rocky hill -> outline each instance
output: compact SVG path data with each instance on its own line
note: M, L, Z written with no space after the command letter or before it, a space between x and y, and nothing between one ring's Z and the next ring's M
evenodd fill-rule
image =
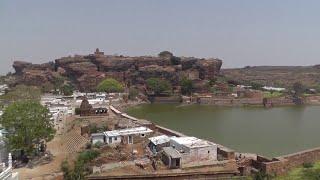
M221 74L230 79L239 83L248 83L253 82L268 86L287 87L291 87L295 82L299 82L303 83L306 87L316 87L320 85L320 65L313 66L257 66L249 67L234 69L223 69Z
M97 49L94 54L86 55L82 56L78 55L71 57L64 57L48 63L42 64L32 64L27 62L15 61L13 65L17 82L29 85L42 85L48 83L53 83L54 78L60 76L65 77L69 80L82 91L94 91L97 84L107 77L114 78L128 85L144 85L146 79L153 77L165 78L171 82L173 86L179 86L180 79L183 77L187 77L199 83L212 79L219 74L222 63L222 61L218 59L203 59L191 57L175 57L169 52L161 54L158 56L144 56L134 57L107 55Z

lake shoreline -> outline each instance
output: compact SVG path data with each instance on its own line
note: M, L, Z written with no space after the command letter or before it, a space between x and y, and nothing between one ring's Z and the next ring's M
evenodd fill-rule
M244 168L251 169L249 168L254 168L264 173L269 174L283 175L287 173L289 171L294 168L302 165L306 163L313 163L320 160L320 147L312 147L304 149L295 152L287 153L284 155L267 157L259 155L261 154L259 153L236 153L238 158L239 154L253 156L250 158L253 158L250 163L245 166ZM306 108L313 106L307 105L302 106ZM203 107L208 106L210 107L210 105L198 105ZM229 108L233 109L237 109L239 108L231 107ZM257 107L253 109L262 109L258 107ZM152 121L150 122L157 124L156 122ZM291 106L287 106L287 108L291 108ZM166 125L167 129L171 130ZM247 151L240 151L243 152L249 152ZM128 110L130 109L126 109L126 113ZM266 109L268 111L272 109ZM185 107L187 106L181 106L183 107L181 108ZM227 108L225 107L220 107L223 108ZM317 107L319 106L315 106L313 107ZM179 107L179 104L178 106L175 107ZM221 146L224 147L226 146Z
M314 138L310 142L308 141L304 144L296 147L292 141L290 144L290 148L276 148L279 150L270 150L270 152L263 150L265 147L271 149L262 142L267 141L271 146L273 135L277 145L282 147L286 138L290 139L292 134L292 139L297 138L303 142L305 142L304 138L309 138L311 132L315 134L314 129L310 132L301 125L298 125L303 121L298 118L303 116L305 111L311 110L316 112L315 108L320 108L316 105L284 106L272 108L265 108L248 106L242 107L226 107L206 105L201 105L195 104L191 105L171 104L144 104L139 106L133 106L122 109L130 115L136 117L150 120L154 123L171 129L176 130L188 135L191 135L210 140L213 140L217 142L240 152L250 152L265 155L263 156L272 157L284 155L311 148L318 147L311 144L319 144ZM299 131L299 127L290 130L290 125L298 126L302 126L303 130L303 135L297 135L294 131ZM250 135L244 135L243 128L248 129L248 133L253 133L259 135L256 139ZM238 136L244 140L243 148L248 144L248 148L242 149L241 141L231 140ZM264 147L264 148L257 148L250 149L249 147L254 146L251 142L255 142ZM283 136L283 132L287 137L281 137L279 138L272 133L272 131L280 136ZM284 118L285 113L289 113L290 117ZM308 126L312 127L311 122L307 122ZM198 119L202 116L204 116L205 120ZM273 117L267 118L272 114L277 116ZM262 153L256 149L261 150L268 153ZM245 113L247 112L249 113L247 119ZM314 116L311 121L316 121ZM219 127L214 124L219 122ZM283 129L287 129L287 135ZM290 150L291 147L297 151ZM202 115L197 114L198 110ZM161 109L156 111L157 107ZM214 115L217 112L219 116ZM275 124L280 123L280 126ZM274 153L278 151L281 153ZM143 108L148 108L144 110Z

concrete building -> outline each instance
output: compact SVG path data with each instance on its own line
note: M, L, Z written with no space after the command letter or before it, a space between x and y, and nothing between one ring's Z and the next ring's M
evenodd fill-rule
M279 91L279 92L287 90L285 88L273 87L269 86L265 86L263 87L262 88L262 89L270 91Z
M3 129L1 129L0 132L0 163L5 163L3 162L7 161L8 154L7 149L6 143L5 140L5 135L7 132Z
M211 142L193 137L174 137L170 138L170 149L168 148L164 149L163 154L164 157L162 158L166 164L170 168L177 168L178 162L180 163L180 167L186 164L191 163L202 161L216 161L217 159L217 145ZM179 158L176 154L177 153L181 154L180 155L180 161Z
M160 135L162 136L158 136L149 138L150 143L149 141L148 147L150 148L150 149L154 154L162 150L164 146L165 147L171 146L170 145L170 137L169 137L165 135Z
M163 152L162 161L169 167L167 168L173 169L180 168L181 166L181 155L177 150L172 147L163 147Z
M95 133L91 134L91 140L92 144L101 143L105 143L105 137L104 133Z
M105 143L110 145L114 145L122 143L125 144L133 144L137 142L139 142L139 140L144 139L150 135L153 131L150 129L146 127L133 127L135 128L120 129L118 130L108 131L101 133L97 133L91 134L91 142L94 144L98 142L100 142Z
M5 93L8 88L8 85L4 84L3 84L1 85L0 86L0 95L6 94Z
M105 143L110 144L117 144L121 143L128 144L133 144L137 141L142 138L146 138L149 134L153 132L152 130L146 127L133 127L135 128L121 129L117 130L109 131L104 132L105 138Z

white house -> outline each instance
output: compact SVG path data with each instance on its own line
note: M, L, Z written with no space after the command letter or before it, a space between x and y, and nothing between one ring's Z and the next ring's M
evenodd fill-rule
M97 133L91 134L91 140L93 144L98 143L96 142L101 142L112 145L114 144L118 144L122 143L127 144L132 144L142 138L146 138L149 134L153 132L152 130L146 127L133 127L135 128L120 129L111 131L107 131L102 133Z
M189 163L209 160L216 161L217 159L217 145L214 143L194 137L172 137L170 140L170 147L166 149L165 149L163 158L165 163L170 167L177 168ZM180 155L180 157L175 155L174 156L172 155L177 153L181 154Z
M170 137L169 137L166 135L159 135L161 136L157 136L149 138L149 145L148 145L150 149L153 153L157 153L158 152L164 147L170 146Z
M152 130L146 127L133 127L135 128L121 129L117 130L109 131L104 132L105 138L105 142L108 144L118 144L122 142L126 144L132 144L134 143L134 139L144 138L149 134L153 132Z
M265 86L263 87L262 88L262 89L270 91L279 91L279 92L287 90L285 88L271 87Z
M105 143L105 137L104 133L95 133L91 134L91 140L92 144L101 143Z

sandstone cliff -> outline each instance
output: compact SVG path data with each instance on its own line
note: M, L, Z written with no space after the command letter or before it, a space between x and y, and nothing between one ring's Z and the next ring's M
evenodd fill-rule
M87 91L94 91L97 84L105 78L109 77L114 78L126 84L144 85L146 79L153 77L165 78L171 82L174 86L178 86L181 78L186 77L196 81L204 81L212 79L219 74L222 63L222 61L218 59L206 59L166 56L162 57L146 56L133 57L104 55L104 53L98 50L93 54L82 56L77 55L72 57L65 57L58 59L54 62L42 64L34 64L18 61L14 62L13 66L15 70L15 74L18 78L20 83L32 85L39 85L48 82L52 82L54 76L64 76L76 85L80 90Z

